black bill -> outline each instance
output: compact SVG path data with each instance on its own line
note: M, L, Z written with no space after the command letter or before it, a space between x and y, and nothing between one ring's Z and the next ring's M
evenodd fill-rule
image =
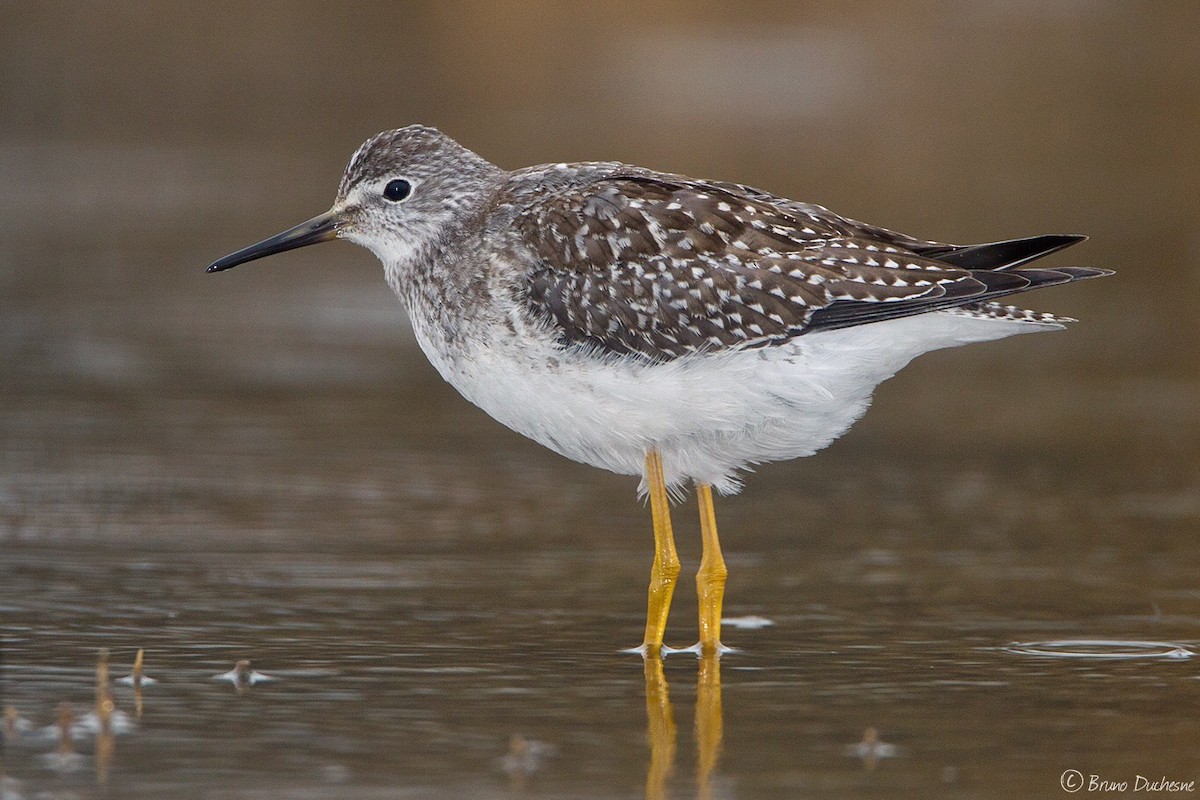
M338 217L331 211L315 217L283 232L232 253L212 263L205 271L210 273L225 270L244 263L270 255L337 238L337 231L341 224Z

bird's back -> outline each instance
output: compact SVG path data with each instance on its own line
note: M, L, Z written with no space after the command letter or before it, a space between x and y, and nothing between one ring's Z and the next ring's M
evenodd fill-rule
M526 311L554 329L564 341L617 355L669 360L691 354L777 345L801 335L956 308L978 315L1013 316L996 299L1029 289L1108 274L1106 270L1076 267L1033 269L1026 264L1084 239L1080 236L1052 235L966 246L923 240L842 217L821 206L789 200L744 185L691 179L611 162L546 165L513 172L501 195L514 260L526 265ZM1059 318L1030 314L1024 321L1042 324L1061 323Z
M625 474L641 474L646 449L660 449L668 482L700 481L726 492L737 488L736 471L751 464L812 454L842 434L865 410L876 385L928 350L1060 327L1065 319L1004 306L996 299L1028 289L1106 273L1086 268L1030 269L1028 262L1073 243L1081 237L1049 236L965 247L918 239L836 215L823 207L791 201L739 184L700 181L612 162L546 165L508 173L491 207L486 244L506 282L506 317L453 380L468 398L517 431L572 459Z

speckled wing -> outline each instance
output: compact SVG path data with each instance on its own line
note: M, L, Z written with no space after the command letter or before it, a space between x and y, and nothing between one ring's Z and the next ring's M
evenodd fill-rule
M523 241L532 246L538 266L529 276L528 302L533 313L556 328L565 342L589 345L614 354L636 354L664 361L688 354L771 344L814 330L860 324L998 296L1030 287L1035 281L1021 273L970 270L902 247L902 240L952 253L957 247L912 239L845 220L818 206L784 202L745 187L633 172L618 174L545 196L516 220ZM1049 282L1065 282L1071 278L1039 270Z

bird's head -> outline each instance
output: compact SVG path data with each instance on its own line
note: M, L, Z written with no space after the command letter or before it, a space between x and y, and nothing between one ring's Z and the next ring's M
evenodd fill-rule
M434 128L416 125L380 133L364 142L350 159L331 210L285 231L219 259L208 267L208 272L221 271L255 259L320 242L343 238L368 248L389 267L402 267L477 211L502 171Z

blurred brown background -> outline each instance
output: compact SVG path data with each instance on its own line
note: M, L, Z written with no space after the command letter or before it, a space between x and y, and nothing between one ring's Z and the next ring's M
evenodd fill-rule
M173 281L182 289L196 278L190 267L327 205L346 157L367 134L416 121L434 124L503 166L564 159L621 159L669 170L746 181L931 238L971 242L1046 231L1085 231L1094 241L1070 256L1121 270L1120 279L1072 290L1066 303L1108 328L1108 345L1160 360L1170 338L1185 339L1192 355L1199 251L1200 193L1195 171L1200 138L1200 7L1188 2L998 1L969 3L533 3L216 3L195 5L121 2L90 10L73 3L5 4L0 12L0 181L5 295L29 296L79 283ZM366 257L341 248L303 257L366 266ZM149 269L135 262L152 246L174 254Z
M939 355L921 362L890 407L900 416L933 394L951 394L938 413L1017 380L1033 384L1026 405L1040 406L1038 384L1055 393L1054 375L1072 376L1074 404L1109 406L1101 424L1119 432L1156 418L1155 447L1195 434L1200 196L1196 167L1200 141L1200 4L996 0L992 2L726 3L220 3L2 4L0 13L0 345L8 391L32 403L97 385L210 386L223 382L358 385L376 381L399 347L400 315L369 253L335 244L217 277L201 274L209 260L327 208L346 158L363 138L379 130L419 121L435 125L504 167L556 160L620 159L670 171L743 181L919 236L958 242L983 241L1048 232L1088 232L1092 240L1058 259L1118 269L1117 277L1030 296L1029 305L1084 319L1067 334L992 347L988 356ZM1072 421L1061 394L1046 417L1025 408L1021 425L1059 430ZM450 396L420 364L404 375L426 382L435 399Z
M631 480L565 462L468 407L423 361L371 254L339 242L210 275L211 260L327 209L348 156L369 134L414 122L432 124L504 167L559 160L621 159L659 169L745 182L923 237L966 243L1062 231L1093 238L1048 262L1113 267L1117 276L1022 296L1029 307L1081 318L1070 330L927 355L880 388L874 409L846 437L816 457L763 468L717 509L731 570L726 612L776 622L763 630L729 628L725 744L714 797L1057 796L1062 769L1196 779L1193 662L1035 658L1002 652L1005 642L1071 638L1173 640L1197 653L1200 504L1200 180L1200 2L997 0L969 2L394 2L0 3L0 602L15 622L4 630L1 697L44 726L61 700L92 703L96 650L109 647L121 665L141 646L164 691L149 694L143 729L119 743L110 796L188 796L235 785L324 787L277 796L365 797L329 785L399 786L405 796L498 797L497 760L517 732L560 746L538 796L631 796L647 766L641 663L618 654L642 629L650 533ZM671 657L667 666L680 716L678 783L690 780L693 659ZM4 761L34 796L67 796L32 743ZM242 657L282 680L241 697L210 680ZM870 725L901 754L870 774L844 752ZM699 534L690 502L674 517L686 571L697 563ZM691 642L695 599L677 591L670 644Z

